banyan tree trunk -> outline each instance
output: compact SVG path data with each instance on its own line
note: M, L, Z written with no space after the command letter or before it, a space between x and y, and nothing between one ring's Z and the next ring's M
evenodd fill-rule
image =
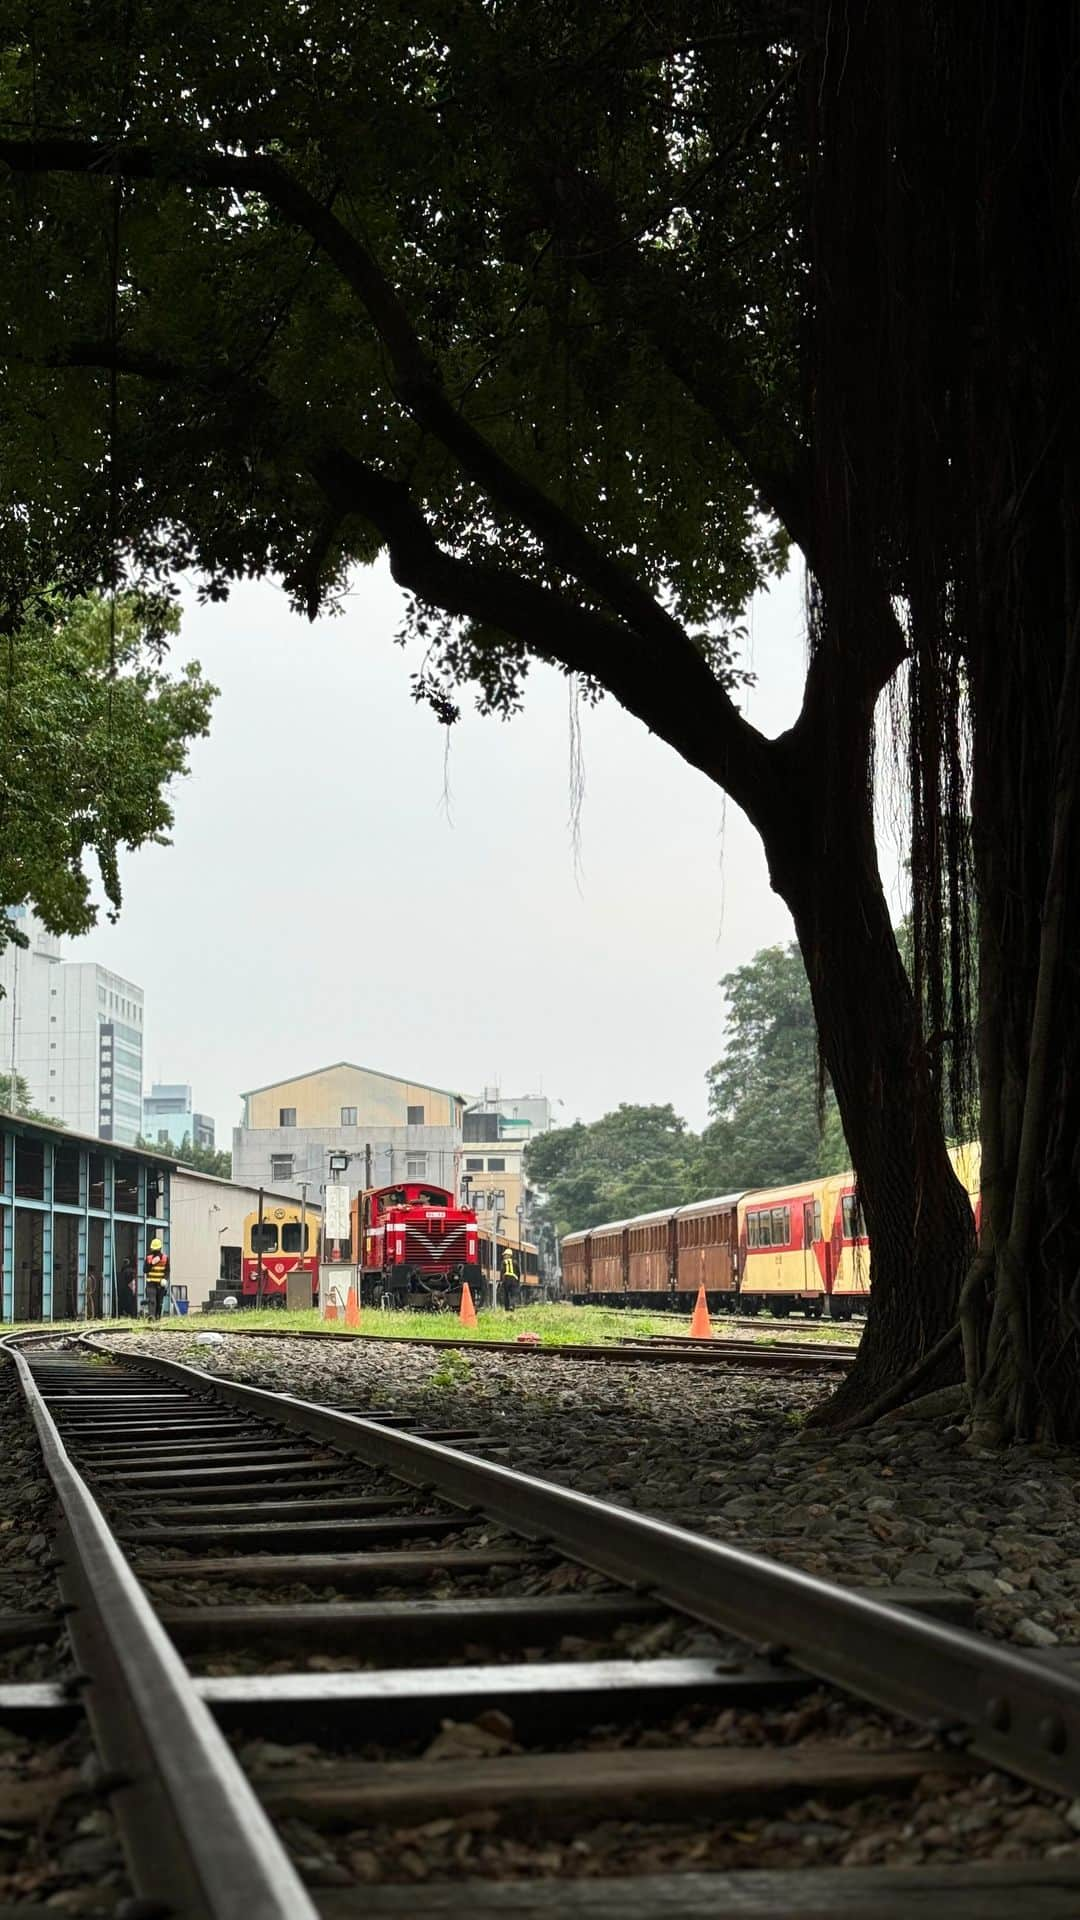
M974 1249L974 1223L968 1197L952 1171L911 987L898 949L878 869L871 804L856 783L842 804L834 788L802 808L800 843L781 848L766 840L773 883L791 909L810 984L823 1058L833 1084L852 1157L872 1248L872 1284L867 1325L854 1367L817 1419L817 1424L842 1425L867 1409L922 1361L954 1326L958 1295ZM927 1374L919 1390L930 1390L960 1379L959 1342Z
M1080 1438L1080 539L1072 459L1044 460L1026 539L1006 543L1014 558L1004 592L989 606L973 652L973 842L980 896L980 1087L983 1151L983 1276L963 1321L974 1438L991 1443L1038 1436L1073 1442ZM1015 615L1004 629L994 617L996 605L1010 605Z

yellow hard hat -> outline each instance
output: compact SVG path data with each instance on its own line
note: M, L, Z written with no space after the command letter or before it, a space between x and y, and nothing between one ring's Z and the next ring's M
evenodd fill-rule
M150 1251L162 1251L162 1242L160 1238L153 1238L150 1243Z

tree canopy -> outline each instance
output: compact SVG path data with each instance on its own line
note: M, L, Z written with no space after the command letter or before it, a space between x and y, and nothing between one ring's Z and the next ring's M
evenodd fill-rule
M189 1167L195 1171L223 1179L232 1179L232 1156L229 1150L212 1148L194 1144L189 1134L185 1133L179 1145L163 1144L138 1136L136 1144L155 1152L170 1154L180 1165Z
M0 1072L0 1111L16 1114L29 1119L48 1123L52 1125L61 1124L43 1112L33 1107L29 1084L21 1074Z
M97 919L87 856L96 864L112 911L121 904L118 850L167 840L173 816L167 790L170 780L185 771L190 740L207 732L214 693L193 662L174 675L165 664L165 642L180 626L176 608L129 594L113 606L101 595L66 602L56 592L33 595L0 644L0 902L29 904L53 933L84 933ZM23 938L0 909L0 946Z
M532 655L556 662L590 695L606 689L734 798L763 837L773 885L789 905L875 1248L875 1295L866 1337L828 1416L840 1419L908 1365L954 1369L962 1281L967 1394L982 1432L1080 1431L1074 1280L1079 1261L1075 798L1080 782L1080 571L1075 550L1080 22L1074 9L992 0L975 9L866 7L844 17L842 58L831 0L791 8L670 0L661 8L440 0L358 16L338 0L312 7L197 0L182 13L158 0L121 15L65 0L15 0L5 13L0 61L0 345L9 366L0 457L0 609L22 607L29 584L54 580L68 592L195 569L212 596L247 574L277 574L305 612L333 603L352 564L385 550L428 649L416 689L450 719L464 680L493 708L513 706ZM808 665L797 722L772 742L745 722L734 698L741 612L792 540L811 574ZM875 707L901 666L913 842L915 991L896 948L874 842ZM946 1156L940 1101L970 1095L970 1054L943 1065L944 1034L968 1031L970 887L979 889L984 1246L974 1267L970 1210Z
M707 1074L712 1122L702 1136L699 1159L700 1196L755 1186L774 1186L849 1167L850 1159L832 1089L826 1082L819 1091L817 1032L805 970L796 945L767 947L721 981L728 1008L723 1055Z
M888 570L863 568L856 605L817 453L813 282L814 182L806 136L832 74L827 20L677 0L656 14L619 1L597 10L505 0L494 10L443 1L358 18L338 0L301 12L277 0L253 23L238 0L196 0L183 19L155 0L119 21L64 0L15 0L0 74L1 330L10 372L0 500L12 502L0 572L75 583L196 571L215 597L244 575L276 573L305 612L333 603L351 566L385 550L427 649L416 690L452 719L462 681L495 709L514 705L532 656L556 662L588 697L605 689L736 799L764 838L773 883L791 907L827 1058L879 1249L876 1314L848 1392L919 1353L949 1324L971 1218L949 1167L910 985L897 953L875 860L871 796L873 706L906 653ZM800 545L816 581L809 667L798 722L773 743L744 721L735 697L741 617L751 592L781 563L790 540ZM825 874L845 873L843 927Z
M697 1140L671 1106L623 1104L591 1125L581 1122L537 1136L526 1147L525 1166L528 1182L543 1197L532 1211L550 1219L558 1234L679 1204L692 1196Z

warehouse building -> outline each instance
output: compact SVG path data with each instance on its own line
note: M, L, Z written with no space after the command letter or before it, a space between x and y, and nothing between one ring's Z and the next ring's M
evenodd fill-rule
M128 1261L139 1277L150 1239L160 1237L169 1250L171 1183L176 1164L171 1158L20 1116L0 1113L0 1273L3 1322L72 1319L88 1311L107 1314L119 1310L121 1272Z

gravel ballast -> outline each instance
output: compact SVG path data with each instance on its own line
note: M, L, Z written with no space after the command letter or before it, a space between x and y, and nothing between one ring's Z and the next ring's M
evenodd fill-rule
M606 1368L602 1362L510 1359L494 1354L442 1353L401 1343L248 1340L228 1335L220 1346L199 1347L192 1336L143 1331L113 1336L116 1346L151 1351L296 1396L399 1410L435 1424L471 1425L505 1442L510 1464L834 1579L867 1587L941 1586L974 1601L980 1628L1033 1649L1080 1641L1080 1485L1075 1452L1043 1445L1017 1446L1002 1454L974 1454L941 1427L898 1424L839 1439L805 1428L805 1415L833 1391L829 1380L811 1374L794 1377L718 1369Z
M431 1425L462 1425L499 1439L511 1464L861 1587L942 1585L977 1603L979 1624L1024 1646L1080 1639L1080 1520L1071 1455L1048 1449L1017 1449L1003 1457L970 1455L936 1430L895 1427L838 1442L804 1429L805 1416L831 1389L828 1379L720 1370L604 1368L603 1362L510 1360L495 1354L442 1353L396 1343L226 1340L220 1347L199 1347L192 1335L142 1331L115 1337L117 1344L188 1360L196 1366L312 1399L400 1411ZM875 1749L898 1743L925 1749L927 1771L909 1793L863 1792L853 1802L813 1795L777 1811L747 1809L710 1819L526 1821L487 1810L463 1816L351 1826L285 1816L278 1828L301 1874L314 1887L362 1887L381 1881L592 1876L797 1866L896 1867L1054 1860L1069 1872L1080 1868L1080 1807L989 1772L949 1773L948 1748L868 1708L814 1693L791 1708L763 1713L698 1710L669 1724L594 1728L569 1748L847 1744ZM414 1757L436 1763L522 1752L512 1719L498 1712L444 1728ZM318 1767L325 1758L309 1747L237 1740L241 1759L258 1785ZM622 1641L630 1654L692 1650L681 1638L703 1630L665 1623ZM234 1597L214 1581L195 1594L178 1567L177 1581L155 1582L155 1598L198 1605ZM519 1590L543 1591L547 1573L514 1578ZM201 1670L237 1671L235 1661L209 1659ZM680 1645L654 1644L655 1632L679 1635Z

